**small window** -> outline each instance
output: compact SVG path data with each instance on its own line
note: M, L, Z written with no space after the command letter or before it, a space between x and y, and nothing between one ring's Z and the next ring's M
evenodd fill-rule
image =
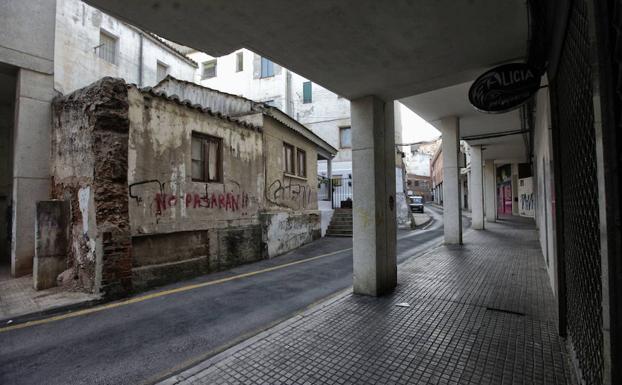
M305 150L297 149L297 175L301 177L306 177L307 173L306 166L306 154Z
M415 180L414 183L415 186L418 187L420 186L420 182L419 180Z
M213 60L207 61L202 63L202 69L201 78L202 80L211 78L216 77L217 71L217 60L215 59Z
M309 81L303 83L303 103L311 103L312 101L312 83Z
M284 172L288 174L295 175L295 160L294 156L295 150L293 146L289 144L285 143L283 145L284 167Z
M340 148L350 148L352 147L351 138L351 127L340 127Z
M168 75L169 71L169 66L164 63L157 61L157 82L159 82L165 78Z
M118 49L117 48L118 38L100 29L100 42L98 48L98 53L99 57L113 64L117 64L118 61L117 58Z
M261 57L261 77L263 78L270 77L274 76L274 63L268 59L263 57Z
M244 57L243 56L243 52L238 52L236 55L236 72L240 72L243 71L243 61Z
M192 146L191 150L192 164L191 169L193 181L210 182L222 182L222 139L202 134L192 133Z

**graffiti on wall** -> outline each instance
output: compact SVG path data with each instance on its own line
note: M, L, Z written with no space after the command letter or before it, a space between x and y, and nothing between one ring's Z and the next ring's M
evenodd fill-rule
M524 211L530 211L534 209L534 200L533 193L529 193L527 194L521 194L520 199L520 209Z
M519 179L518 191L519 199L519 213L521 216L532 217L535 215L535 199L533 191L532 177L528 177Z
M204 185L205 190L200 192L189 192L178 194L166 191L167 189L172 190L174 188L166 188L172 184L155 179L133 183L129 185L129 197L135 200L138 205L144 204L146 197L152 208L155 215L161 215L167 211L173 209L178 206L182 206L187 209L207 209L220 210L228 212L236 212L248 208L249 204L249 195L240 189L239 183L231 181L236 187L227 192L226 189L222 192L209 192L207 182Z
M309 185L305 183L299 183L293 180L293 178L287 178L286 182L278 179L269 184L266 190L266 199L271 203L278 206L296 209L304 209L308 207L311 202L312 191Z

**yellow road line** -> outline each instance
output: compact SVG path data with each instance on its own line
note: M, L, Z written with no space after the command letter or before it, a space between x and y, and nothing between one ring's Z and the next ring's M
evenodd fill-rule
M292 262L255 271L215 280L181 287L136 297L122 301L94 307L38 320L30 321L21 324L0 328L0 333L24 328L48 323L98 312L119 307L141 302L152 299L183 292L209 286L273 271L300 264L341 253L342 252L351 250L353 248L347 248L336 251Z

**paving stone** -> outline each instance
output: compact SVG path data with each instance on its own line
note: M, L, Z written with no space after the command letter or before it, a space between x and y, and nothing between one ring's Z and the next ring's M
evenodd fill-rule
M565 343L557 334L556 306L532 222L516 219L487 225L487 231L470 231L465 236L465 246L442 247L400 266L397 287L393 294L379 298L348 295L317 309L293 322L278 326L265 336L247 344L208 368L181 382L185 384L522 384L573 384ZM410 307L394 306L402 302L410 303Z

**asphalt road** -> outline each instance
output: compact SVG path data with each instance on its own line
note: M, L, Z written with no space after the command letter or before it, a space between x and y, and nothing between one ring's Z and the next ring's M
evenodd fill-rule
M91 313L14 330L0 331L0 384L129 384L152 383L211 355L297 313L318 301L350 287L352 283L351 238L326 238L281 257L165 287L151 293L167 293L173 289L216 280L222 280L216 283ZM403 261L426 250L442 241L442 212L436 208L425 207L434 219L427 227L413 231L399 231L398 236L398 262ZM273 269L273 267L327 254L334 250L342 251L304 262ZM244 273L244 277L221 281Z

